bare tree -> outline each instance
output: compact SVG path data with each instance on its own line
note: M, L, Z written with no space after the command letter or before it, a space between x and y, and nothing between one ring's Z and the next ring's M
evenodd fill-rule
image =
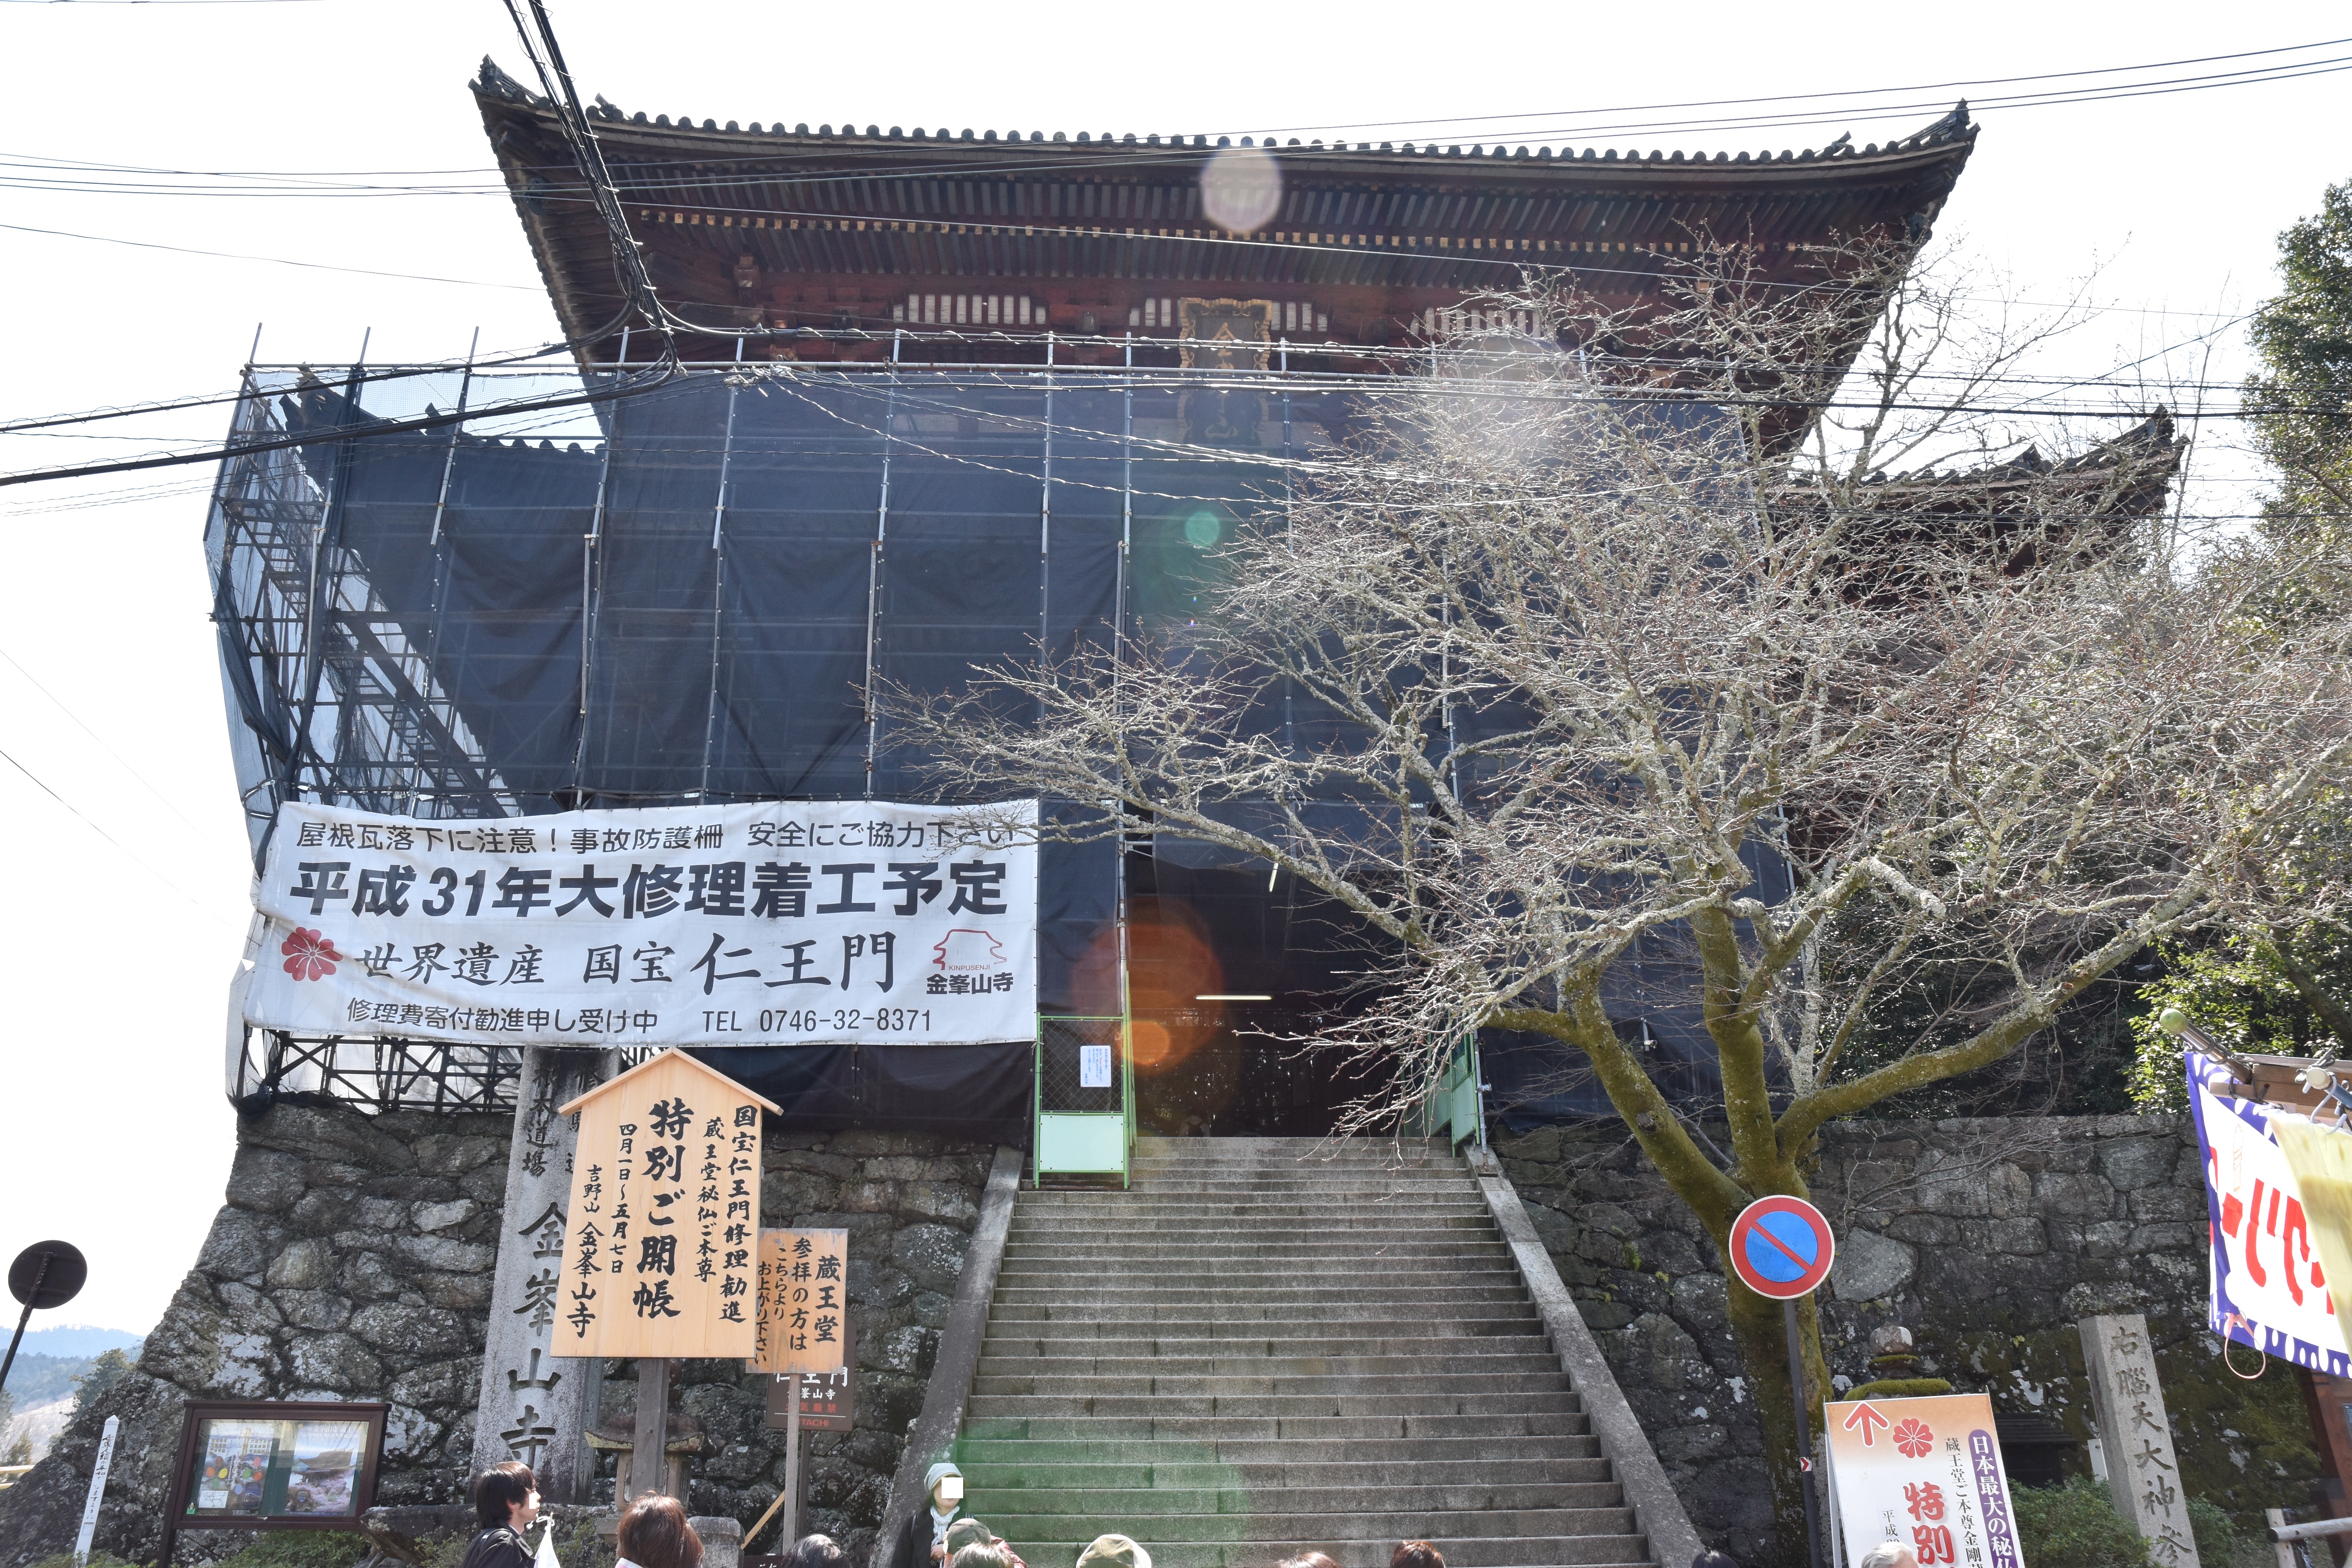
M1368 392L1369 435L1303 468L1225 552L1196 626L1060 661L988 672L970 695L892 698L947 758L948 784L1086 801L1271 862L1351 910L1381 959L1375 989L1327 1036L1397 1068L1390 1088L1350 1109L1350 1130L1389 1126L1436 1080L1451 1044L1478 1027L1534 1032L1579 1055L1664 1181L1723 1247L1737 1212L1759 1194L1805 1193L1821 1125L2007 1057L2087 987L2156 939L2237 914L2263 864L2347 778L2352 709L2341 611L2288 638L2242 610L2268 580L2256 552L2230 572L2192 571L2153 516L2178 453L2161 419L2121 441L2044 458L1985 407L2036 335L1970 316L1962 285L1922 283L1901 247L1825 254L1814 287L1767 286L1735 248L1706 248L1666 304L1634 320L1605 319L1536 282L1518 299L1585 352L1484 337L1450 344L1438 373ZM1678 944L1719 1066L1729 1149L1713 1159L1608 1016L1603 981L1640 941ZM1731 1283L1730 1316L1768 1432L1786 1430L1794 1408L1778 1308ZM1927 970L1973 965L1969 996L1905 1040L1862 1048L1886 998ZM1802 1518L1792 1456L1768 1444L1782 1521ZM1769 857L1792 868L1794 892L1768 903L1756 869ZM1828 1386L1810 1303L1803 1318L1813 1388Z

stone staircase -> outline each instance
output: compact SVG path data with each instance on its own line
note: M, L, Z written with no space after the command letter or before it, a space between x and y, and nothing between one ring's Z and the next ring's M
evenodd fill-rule
M1346 1568L1384 1568L1398 1540L1432 1539L1453 1568L1650 1563L1651 1555L1477 1188L1460 1160L1432 1144L1325 1146L1312 1140L1141 1139L1132 1191L1023 1191L1016 1201L957 1455L967 1477L967 1506L1036 1568L1070 1568L1083 1544L1105 1531L1132 1535L1162 1568L1265 1568L1306 1548L1327 1551Z

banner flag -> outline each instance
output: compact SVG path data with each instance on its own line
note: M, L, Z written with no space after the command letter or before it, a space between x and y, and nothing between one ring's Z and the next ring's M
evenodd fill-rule
M250 1025L312 1036L383 1036L499 1045L604 1046L766 1046L804 1043L977 1044L1035 1037L1037 811L1034 801L969 808L850 802L719 805L431 822L292 802L281 806L254 899L268 932L244 1009Z
M2301 1189L2275 1137L2280 1121L2312 1124L2298 1113L2228 1094L2234 1080L2226 1064L2192 1048L2186 1053L2190 1101L2200 1141L2209 1205L2209 1327L2217 1334L2306 1369L2336 1377L2352 1376L2352 1358L2326 1283L2326 1270L2314 1242Z
M1979 1565L1982 1568L2024 1568L1989 1394L1977 1394L1827 1403L1822 1406L1831 1532L1838 1562L1856 1563L1876 1546L1890 1542L1908 1548L1920 1568L1942 1564Z

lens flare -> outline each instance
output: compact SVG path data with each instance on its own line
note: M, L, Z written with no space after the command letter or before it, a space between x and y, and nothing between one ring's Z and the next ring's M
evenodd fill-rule
M1281 200L1282 180L1276 160L1265 149L1245 147L1220 150L1209 162L1201 174L1202 209L1211 220L1234 234L1252 233L1274 217Z
M1149 1072L1156 1069L1168 1060L1174 1047L1167 1027L1156 1022L1139 1021L1130 1024L1129 1033L1130 1059L1139 1070Z
M1183 532L1186 542L1195 549L1205 550L1218 543L1223 534L1223 520L1215 510L1204 508L1192 513L1184 521Z
M1198 915L1175 900L1148 897L1135 900L1129 924L1129 998L1133 1020L1130 1037L1137 1071L1147 1077L1178 1068L1216 1036L1220 1010L1204 1008L1194 999L1202 993L1223 990L1221 968L1208 942L1206 927Z

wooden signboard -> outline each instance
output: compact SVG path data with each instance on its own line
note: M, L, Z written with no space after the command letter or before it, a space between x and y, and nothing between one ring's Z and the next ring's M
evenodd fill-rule
M581 1096L559 1110L580 1115L553 1353L559 1357L748 1358L756 1349L755 1253L758 1246L762 1110L776 1106L674 1048Z
M854 1429L856 1396L856 1349L854 1333L845 1327L843 1366L831 1375L791 1374L770 1378L766 1391L762 1423L770 1428L782 1429L790 1424L786 1403L795 1384L799 1390L800 1429L806 1432L847 1432Z
M751 1369L772 1373L795 1373L829 1378L845 1365L847 1231L844 1229L774 1229L761 1230L758 1277L759 1323Z
M380 1402L251 1401L187 1403L171 1486L179 1502L165 1509L163 1561L168 1563L176 1532L188 1529L286 1530L361 1530L362 1515L372 1506L390 1405Z

